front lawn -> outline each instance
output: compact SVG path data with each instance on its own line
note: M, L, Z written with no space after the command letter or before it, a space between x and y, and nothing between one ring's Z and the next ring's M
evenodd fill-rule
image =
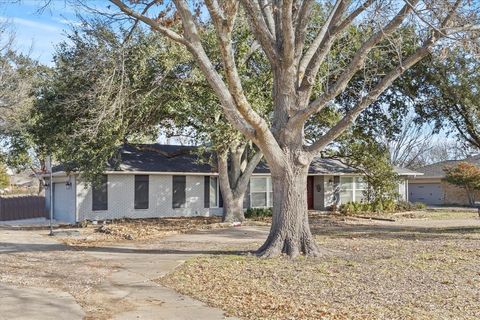
M153 241L164 238L171 235L190 232L197 230L202 230L226 227L226 225L221 224L221 217L182 217L160 218L136 219L119 219L97 224L88 223L85 227L76 229L78 233L77 235L57 236L66 244L72 246L78 246L97 247L125 241Z
M342 223L341 219L334 220L322 217L312 219L312 229L320 246L324 249L323 257L316 259L301 258L294 261L283 258L266 260L243 254L206 256L190 260L171 274L157 281L183 293L225 310L228 314L247 319L480 319L480 229L479 225L462 228L415 228L392 224L365 224L355 225ZM254 250L258 246L255 242L248 249Z

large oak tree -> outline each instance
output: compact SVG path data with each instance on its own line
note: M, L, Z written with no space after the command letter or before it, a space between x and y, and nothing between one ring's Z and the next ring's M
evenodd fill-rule
M137 0L133 1L109 0L125 15L142 22L171 40L185 47L192 55L219 99L225 116L232 125L260 148L269 165L272 177L274 204L271 231L266 241L258 251L261 256L270 257L285 253L294 258L302 253L312 256L319 255L320 251L311 234L308 222L305 190L309 165L313 158L344 132L366 108L370 105L405 71L430 54L436 45L450 46L458 41L469 46L469 39L478 29L477 3L459 0L409 1L381 1L372 0L358 1L339 0L335 2L308 0L215 0L195 1L179 0L165 1ZM272 115L264 118L255 111L245 93L234 54L232 36L240 9L244 11L248 19L252 33L267 57L273 73L272 96ZM341 94L354 76L370 62L377 60L382 48L396 49L398 58L379 68L379 72L365 81L365 85L358 93L358 101L320 137L309 145L304 138L304 125L310 118L331 105L335 98ZM340 70L328 70L333 46L348 35L348 28L353 25L357 26L365 36L361 42L351 44L355 54L350 55ZM218 72L204 47L201 36L205 19L213 23L222 57L223 71ZM403 40L395 31L406 26L417 34L413 52L405 53ZM311 29L312 11L317 5L328 11L321 28ZM319 72L323 75L321 85L316 85Z

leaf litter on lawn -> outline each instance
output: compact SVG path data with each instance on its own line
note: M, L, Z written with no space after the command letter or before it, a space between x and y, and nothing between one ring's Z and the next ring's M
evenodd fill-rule
M335 224L323 227L317 225L312 229L317 231L316 239L320 246L332 253L319 259L301 258L292 261L284 257L266 260L247 255L225 255L205 256L190 260L170 274L156 281L224 310L229 314L245 319L442 319L480 319L480 233L476 231L414 230L409 229L392 231L387 228L368 226L341 230Z

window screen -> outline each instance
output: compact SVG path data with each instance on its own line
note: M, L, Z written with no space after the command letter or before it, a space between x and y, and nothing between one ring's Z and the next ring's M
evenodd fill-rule
M173 188L172 207L175 208L183 208L185 207L186 199L186 176L173 176Z
M135 209L148 209L149 205L149 176L147 175L135 175L134 205Z
M92 210L96 211L99 210L108 210L108 176L106 175L102 175L99 180L94 183L92 187Z

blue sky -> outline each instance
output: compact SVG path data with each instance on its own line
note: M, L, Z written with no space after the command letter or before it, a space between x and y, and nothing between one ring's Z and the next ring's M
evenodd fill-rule
M47 8L40 12L39 10L45 2L42 0L23 0L18 3L0 4L0 19L4 21L7 20L10 24L15 33L16 38L15 42L15 46L20 52L29 53L32 58L37 59L43 63L51 65L55 46L65 39L65 31L69 29L71 24L75 24L77 20L74 7L64 0L53 0ZM107 4L104 0L94 1L95 6L106 8Z

